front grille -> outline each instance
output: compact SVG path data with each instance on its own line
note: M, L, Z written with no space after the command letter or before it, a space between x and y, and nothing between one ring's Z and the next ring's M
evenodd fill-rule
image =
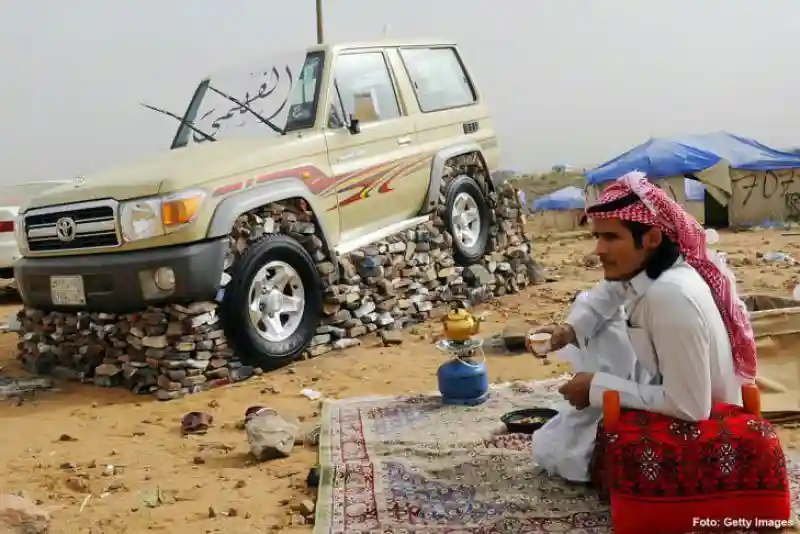
M56 208L34 209L25 215L25 234L30 252L61 251L109 247L114 247L120 244L116 221L116 202L107 200L60 206ZM59 232L59 223L64 231Z

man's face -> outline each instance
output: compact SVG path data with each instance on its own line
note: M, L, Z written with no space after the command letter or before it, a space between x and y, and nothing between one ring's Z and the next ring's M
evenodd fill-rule
M628 280L640 272L643 268L647 259L661 242L661 232L656 229L651 229L643 235L641 245L637 246L630 230L618 219L592 219L592 225L593 233L596 239L596 252L603 267L605 280L618 281Z

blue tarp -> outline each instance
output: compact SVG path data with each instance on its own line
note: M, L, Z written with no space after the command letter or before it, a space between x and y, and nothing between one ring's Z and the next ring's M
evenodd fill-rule
M690 179L685 179L685 195L687 201L703 201L705 198L705 184L696 180Z
M534 201L531 207L532 211L558 210L585 209L585 202L584 189L572 186L569 186L539 198Z
M668 138L653 138L596 168L586 173L587 183L596 184L614 180L627 173L636 170L644 172L653 180L695 173L714 166L723 159L728 161L733 168L759 171L800 168L800 155L781 151L768 147L756 141L724 132Z

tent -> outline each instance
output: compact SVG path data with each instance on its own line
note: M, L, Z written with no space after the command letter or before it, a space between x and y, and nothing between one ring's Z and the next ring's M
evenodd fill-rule
M596 168L586 173L587 184L595 184L611 181L629 172L637 170L644 172L653 180L698 173L714 167L725 160L731 168L755 171L762 171L800 168L800 155L776 150L750 139L723 132L667 138L653 138Z
M684 177L691 176L703 183L705 189L714 200L714 219L719 222L721 213L727 224L738 225L761 222L765 219L784 220L790 216L800 215L800 203L789 202L790 198L800 198L800 180L795 184L795 172L800 179L800 154L777 150L751 139L724 132L652 139L638 146L586 173L590 201L594 200L606 183L634 170L642 171L683 206L687 204L687 188Z
M581 209L585 209L585 201L584 190L573 186L569 186L539 198L534 201L531 207L532 211Z
M534 201L531 205L532 216L530 221L534 227L540 230L554 231L575 231L585 222L585 194L583 189L573 186L569 186L539 198Z

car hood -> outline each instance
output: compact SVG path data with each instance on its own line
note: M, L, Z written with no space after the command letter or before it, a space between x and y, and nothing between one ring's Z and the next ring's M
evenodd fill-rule
M24 206L25 210L33 208L108 198L112 198L120 201L172 192L194 186L201 186L210 181L245 172L275 165L287 160L311 156L319 151L319 134L305 135L289 134L280 137L251 139L228 139L197 144L150 155L131 164L94 173L70 183L51 189L28 200Z
M5 207L17 207L26 205L32 199L48 191L72 182L61 180L63 181L47 181L33 182L15 183L4 186L2 196L0 199L0 206Z

